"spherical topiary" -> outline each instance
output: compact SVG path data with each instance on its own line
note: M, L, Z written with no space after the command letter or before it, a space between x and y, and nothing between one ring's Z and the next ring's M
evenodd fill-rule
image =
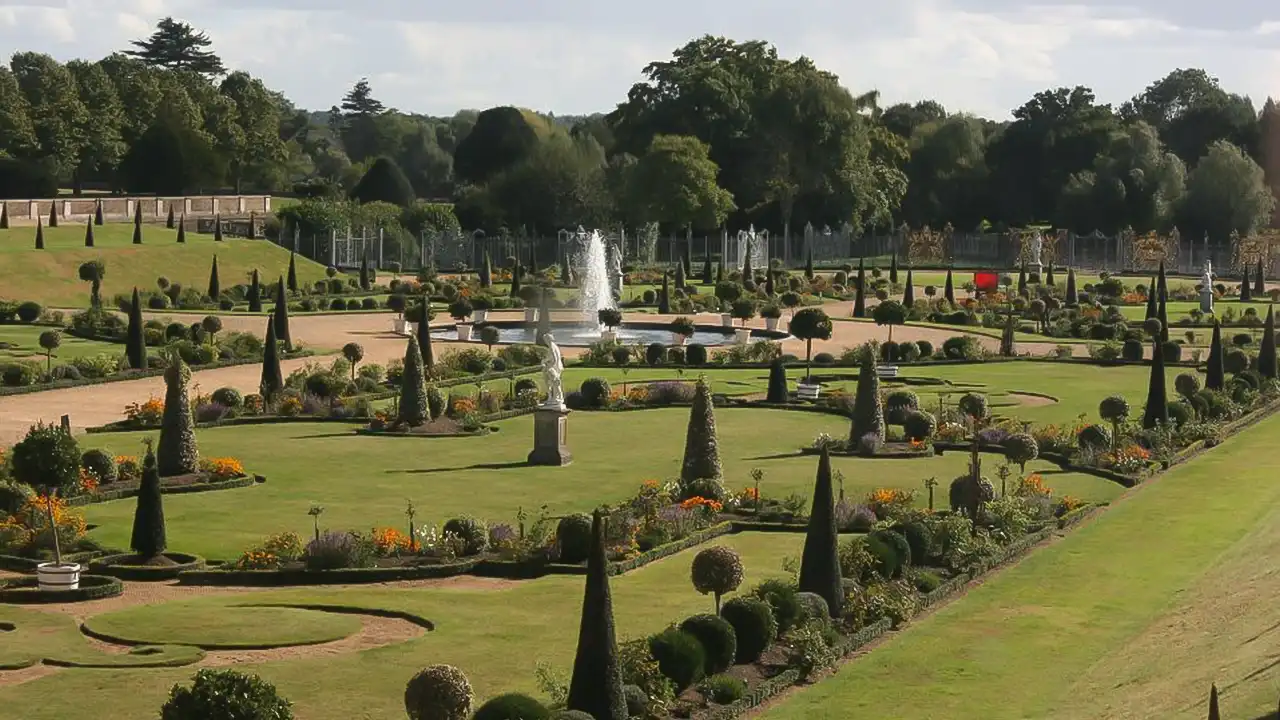
M817 593L802 592L797 594L797 598L802 614L802 622L806 621L815 620L825 624L830 621L830 612L828 602Z
M81 457L81 464L84 469L92 473L97 479L100 484L107 484L115 482L117 478L117 466L114 458L111 454L99 449L92 449L85 452Z
M435 665L423 669L407 683L404 697L407 714L411 720L466 720L471 710L474 694L467 678L460 670L448 665Z
M1141 361L1144 356L1144 345L1141 341L1135 340L1126 340L1123 344L1121 350L1121 356L1124 360L1131 361Z
M443 527L443 533L453 533L463 541L463 555L470 556L485 552L488 548L488 527L485 521L471 517L464 516L448 520Z
M934 435L937 425L936 419L933 414L925 411L916 410L906 414L903 422L904 434L909 440L921 441L930 439Z
M1002 443L1005 448L1008 459L1012 462L1019 464L1020 468L1025 472L1025 465L1038 457L1039 450L1038 443L1034 437L1028 433L1016 433L1005 438Z
M214 391L211 397L214 402L229 408L240 408L243 404L243 397L239 390L229 387L223 387Z
M275 687L258 676L227 669L203 669L197 672L190 687L174 686L160 713L161 720L210 720L231 718L247 720L293 720L292 703L279 695Z
M586 560L590 552L592 540L592 518L585 514L576 514L563 517L558 523L556 531L556 544L559 551L559 558L562 563L580 563Z
M903 536L888 530L877 530L867 535L866 542L866 547L877 560L876 568L881 577L888 579L894 579L901 576L906 566L911 562L911 553L910 548Z
M627 685L623 688L627 709L628 717L642 717L646 714L649 703L649 698L644 689L636 685Z
M919 398L915 393L909 390L895 390L887 395L884 404L885 421L890 424L903 425L909 413L919 408Z
M918 565L923 564L934 555L933 549L934 541L933 533L928 524L917 520L894 527L893 531L902 535L907 542L913 562Z
M527 695L516 693L508 693L491 698L479 707L473 716L471 720L547 720L552 713L541 702Z
M1143 331L1149 336L1154 338L1160 335L1163 329L1163 324L1159 318L1153 317L1145 320L1143 324Z
M1224 370L1228 373L1234 374L1242 372L1249 368L1249 355L1244 351L1236 347L1225 352L1223 359Z
M609 382L605 378L596 377L594 378L589 378L582 383L580 391L587 408L602 408L607 404L611 390Z
M774 640L777 635L777 624L770 605L764 601L754 597L737 596L725 603L719 614L734 628L737 645L737 654L735 659L737 663L754 663Z
M700 551L693 560L691 574L694 587L703 594L714 593L718 609L721 596L737 589L743 578L743 567L740 555L734 549L724 546L716 546Z
M650 637L649 642L650 652L659 665L660 672L674 683L679 691L683 691L705 676L705 651L700 641L692 634L675 627L671 627Z
M536 381L530 378L521 378L515 382L514 389L516 396L526 391L538 391L538 386Z
M1190 398L1200 391L1201 385L1199 378L1195 373L1180 373L1175 379L1175 389L1177 393L1185 398Z
M645 355L646 363L652 366L661 365L666 358L666 347L661 343L654 342L647 345L645 351Z
M916 341L916 344L919 349L919 353L921 358L927 359L933 357L934 349L930 341L925 340Z
M705 614L690 617L680 625L680 629L698 639L704 650L706 674L711 675L723 672L733 665L736 654L736 638L733 627L724 619L715 615Z
M444 392L433 384L426 387L426 395L429 413L432 420L436 420L443 416L446 409Z
M982 419L986 417L989 411L988 403L985 396L975 393L968 393L960 398L958 405L959 409L965 414L976 419Z
M1177 428L1191 421L1195 416L1195 410L1187 401L1182 400L1167 404L1167 413L1171 423Z
M1110 447L1112 434L1109 429L1104 426L1096 424L1090 424L1082 428L1077 435L1077 442L1083 448L1087 448L1095 450L1104 450Z

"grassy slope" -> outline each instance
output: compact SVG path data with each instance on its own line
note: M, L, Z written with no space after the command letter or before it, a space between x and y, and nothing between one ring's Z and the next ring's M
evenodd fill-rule
M15 359L24 359L44 366L45 360L45 350L39 346L39 338L42 333L54 329L46 326L18 325L0 325L0 342L11 346L0 350L0 362ZM61 338L61 345L53 354L54 363L65 363L75 358L98 355L104 353L123 354L123 345L84 339L72 336L64 332Z
M1271 558L1280 547L1280 457L1273 451L1280 418L1275 416L1220 449L1175 470L1110 509L1104 516L969 592L966 596L889 640L869 658L846 666L836 677L802 690L764 715L772 720L848 717L859 712L913 718L984 718L1201 717L1210 682L1218 682L1229 717L1255 717L1274 708L1278 675L1273 659L1280 650L1280 636L1275 631L1273 601L1280 579L1261 558Z
M220 279L224 288L247 280L249 271L257 267L264 278L275 278L287 271L289 252L266 240L227 239L216 244L211 236L187 232L185 245L176 244L176 231L159 226L145 226L143 246L132 245L132 224L109 224L95 228L95 248L83 246L84 225L64 225L55 229L45 228L45 251L34 250L34 229L23 227L0 231L0 297L12 300L34 300L46 306L67 307L88 306L88 284L77 278L80 263L97 258L107 266L102 295L109 300L114 294L130 292L135 285L143 290L155 288L157 277L164 276L185 286L202 289L207 287L212 257L218 254ZM298 256L297 263L299 283L307 283L324 278L324 267Z

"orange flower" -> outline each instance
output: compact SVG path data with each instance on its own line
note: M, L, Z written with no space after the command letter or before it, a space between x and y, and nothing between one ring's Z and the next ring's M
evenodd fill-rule
M82 467L80 471L79 483L81 490L86 493L91 493L97 490L99 483L98 477L92 472Z
M242 464L238 459L231 457L223 458L205 458L200 461L200 470L210 475L216 480L226 480L243 476L245 471Z
M1052 494L1051 489L1045 485L1043 478L1039 473L1032 473L1032 474L1020 480L1014 494L1025 496L1032 496L1039 495L1048 496Z
M694 509L705 508L714 513L719 513L723 507L720 502L698 496L695 496L684 501L679 505L683 509Z
M159 424L163 418L164 408L164 401L153 396L143 403L132 403L126 406L124 412L127 419L132 423L146 426Z
M372 532L372 538L379 555L389 555L403 551L407 551L411 548L410 537L395 528L385 527L383 528L375 528Z

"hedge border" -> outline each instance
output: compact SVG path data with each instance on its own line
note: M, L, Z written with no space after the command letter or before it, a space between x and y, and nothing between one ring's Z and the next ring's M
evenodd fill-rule
M147 566L116 564L117 561L132 557L131 553L110 555L99 558L90 563L90 567L95 573L133 582L155 582L176 579L181 572L197 569L204 566L206 560L198 555L168 552L162 554L178 563L172 566Z
M182 494L208 492L243 488L266 482L266 478L258 475L245 475L245 476L217 482L165 487L161 488L161 494ZM78 507L134 497L139 493L139 488L128 488L72 497L67 499L67 505L71 507Z
M190 570L179 573L177 578L180 585L203 586L274 587L378 583L408 580L439 579L467 574L484 560L480 558L472 558L461 562L439 565L385 568L355 568L321 571L295 570L230 570L210 569Z
M35 574L38 564L46 561L11 555L0 555L0 570L28 574ZM79 563L83 565L91 563L96 558L101 556L104 552L97 550L63 554L63 561Z
M33 576L29 576L5 580L0 580L0 603L25 604L55 604L73 602L84 602L118 596L123 593L123 583L117 578L102 575L80 574L81 587L77 589L52 592L46 592L38 590L38 580ZM84 587L86 580L94 584L89 587Z

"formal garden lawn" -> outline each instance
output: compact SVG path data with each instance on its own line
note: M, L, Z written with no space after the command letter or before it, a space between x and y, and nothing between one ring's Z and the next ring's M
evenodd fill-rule
M552 516L588 510L603 502L619 502L633 494L643 480L678 477L689 411L685 407L617 413L574 413L569 420L569 445L575 461L566 468L531 467L524 464L532 442L532 416L499 422L500 432L486 437L452 438L378 438L353 435L354 424L308 423L227 427L201 430L197 434L203 456L238 456L248 470L268 477L266 484L236 490L165 496L165 514L171 547L215 559L232 559L267 535L290 530L306 535L313 525L307 511L315 504L324 507L321 526L340 528L403 527L406 502L413 501L419 522L441 523L460 514L514 525L520 508L536 519L543 505ZM844 438L850 429L845 418L804 412L718 408L717 423L726 484L735 490L749 485L752 467L766 471L760 492L778 500L796 492L808 500L813 482L814 459L797 452L821 432ZM943 487L966 469L968 460L962 452L918 460L835 458L847 497L860 499L879 486L916 490L919 505L928 503L923 480L935 476ZM1109 502L1123 488L1094 476L1062 472L1048 463L1038 462L1028 467L1041 472L1054 492L1093 502ZM112 548L127 546L135 502L128 499L85 507L95 537ZM121 454L140 453L142 433L87 435L82 444ZM935 500L938 507L946 504L944 489Z
M1280 550L1280 455L1274 451L1280 417L1272 417L1211 453L1175 469L1052 546L1040 550L887 641L869 658L844 666L835 677L800 690L762 715L770 720L879 716L953 719L1145 717L1201 718L1210 684L1215 681L1223 692L1224 715L1252 719L1274 711L1280 674L1274 660L1280 649L1272 599L1280 588L1280 577L1265 560Z
M265 648L323 643L344 638L359 631L361 624L356 616L289 607L238 606L220 609L217 613L193 612L186 604L174 602L161 605L144 605L91 618L85 625L90 632L122 642L152 645L167 644L186 645L209 649Z
M27 360L42 364L45 360L45 352L39 343L40 334L57 328L37 325L0 325L0 363L12 360ZM76 358L95 356L103 353L124 354L124 345L80 338L63 332L61 336L61 344L53 353L53 361L65 363Z
M104 299L132 291L135 286L143 290L153 290L160 275L188 287L202 288L207 285L213 255L218 254L221 281L224 287L247 281L249 273L256 267L267 280L287 272L289 252L270 241L229 238L216 243L211 236L187 231L185 244L176 243L176 232L161 225L144 225L144 245L132 245L132 223L108 224L94 228L95 247L84 248L85 225L65 222L57 228L44 228L45 250L34 250L35 227L19 227L0 231L0 292L7 301L35 301L47 307L87 307L89 286L78 278L79 264L98 258L107 267L102 289ZM298 256L296 262L299 283L310 283L325 277L325 266Z

